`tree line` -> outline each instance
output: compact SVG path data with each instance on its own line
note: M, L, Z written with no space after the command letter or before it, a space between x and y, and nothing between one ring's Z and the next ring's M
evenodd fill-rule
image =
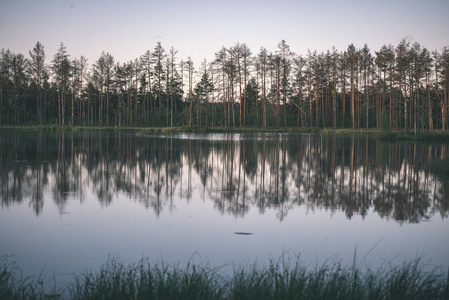
M449 48L431 52L422 45L403 39L397 46L385 45L373 53L366 44L359 50L352 44L342 51L333 48L324 52L310 51L302 55L294 53L284 39L279 43L276 51L270 52L262 46L254 55L245 43L237 43L230 47L223 47L215 53L213 62L203 61L197 70L191 58L179 61L176 49L165 50L160 42L139 57L124 63L116 61L112 54L104 51L91 66L84 56L71 58L63 42L49 64L43 46L39 41L29 52L29 57L3 49L0 54L0 125L41 125L48 124L90 126L130 126L281 127L351 128L376 128L385 127L418 133L422 130L446 129L448 125L448 92Z

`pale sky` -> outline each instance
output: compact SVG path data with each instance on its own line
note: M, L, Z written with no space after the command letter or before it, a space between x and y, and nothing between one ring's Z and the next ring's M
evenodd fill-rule
M139 57L147 50L152 50L159 40L167 53L172 46L178 51L178 61L192 57L197 69L204 58L210 61L214 59L214 55L222 46L231 47L237 42L246 43L255 55L262 46L273 52L277 50L277 45L283 38L295 53L306 54L308 49L319 52L331 50L333 45L339 50L345 50L352 42L358 49L367 43L373 55L384 44L396 45L406 36L412 43L417 42L431 50L440 50L445 46L449 46L449 0L379 0L373 1L331 0L193 0L189 1L175 0L136 0L120 1L108 0L0 0L0 47L27 56L38 40L43 44L46 55L46 63L50 64L61 42L64 43L71 58L85 56L90 66L98 59L102 51L111 53L116 61L125 62Z

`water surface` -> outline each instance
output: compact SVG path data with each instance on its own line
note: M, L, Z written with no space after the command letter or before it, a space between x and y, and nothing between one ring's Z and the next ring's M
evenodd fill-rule
M421 256L432 266L449 266L449 193L447 185L429 173L429 164L434 160L445 156L449 149L448 143L385 143L368 136L351 136L280 134L151 134L88 132L38 132L0 131L0 202L0 254L13 255L25 274L36 276L43 270L61 280L86 269L96 269L112 255L132 263L142 258L169 263L195 261L217 266L257 262L262 264L285 253L299 256L304 263L312 266L330 259L339 259L348 264L356 263L377 266L388 263L400 263Z

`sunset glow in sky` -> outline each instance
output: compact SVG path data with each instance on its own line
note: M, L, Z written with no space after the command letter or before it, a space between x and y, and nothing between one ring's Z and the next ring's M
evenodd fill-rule
M159 40L167 52L173 46L178 52L178 61L192 56L196 69L205 57L208 61L214 60L214 55L222 46L231 47L237 42L246 43L254 54L263 46L270 51L276 51L278 42L284 39L297 54L306 54L308 49L320 52L330 50L334 46L339 50L345 50L352 42L358 49L367 43L373 54L384 44L397 45L402 38L408 38L412 43L417 42L431 50L440 50L445 46L449 46L449 0L384 0L372 1L282 0L195 0L189 1L173 0L121 1L61 0L0 0L0 48L22 53L28 58L28 52L39 41L45 46L46 64L50 63L59 46L60 41L64 43L71 58L85 56L91 66L103 51L111 53L116 61L125 62L139 57L147 50L152 50Z

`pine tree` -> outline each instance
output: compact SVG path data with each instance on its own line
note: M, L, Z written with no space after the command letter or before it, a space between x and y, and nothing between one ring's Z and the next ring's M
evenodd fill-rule
M14 54L13 52L11 59L11 70L14 87L14 123L16 126L20 124L20 117L19 108L21 103L21 97L23 92L26 79L26 71L28 66L28 60L21 54Z
M165 72L163 66L163 62L166 56L165 53L165 49L162 47L161 42L157 42L157 45L156 45L152 54L154 67L153 70L156 82L159 108L159 121L161 121L162 113L162 88L163 90L162 84L165 78Z
M44 46L38 41L35 46L29 53L31 59L29 65L29 73L36 86L36 123L42 126L42 91L43 79L45 76L46 71Z
M60 126L65 124L65 95L68 88L70 72L70 63L66 48L61 41L58 51L54 56L52 63L52 68L56 82L58 90L58 122Z

